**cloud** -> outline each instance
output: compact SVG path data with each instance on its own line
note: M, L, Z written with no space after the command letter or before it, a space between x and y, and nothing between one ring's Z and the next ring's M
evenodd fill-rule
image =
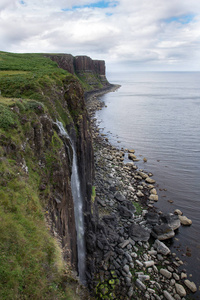
M87 55L99 59L104 59L109 63L115 64L119 62L132 64L136 63L141 65L143 69L146 65L165 67L168 65L178 69L184 64L189 69L196 68L200 68L200 31L200 5L199 1L193 0L188 1L184 0L117 0L119 1L109 0L102 1L94 0L82 0L80 6L80 0L23 0L19 1L15 0L1 0L0 9L0 38L1 50L15 52L49 52L70 53L74 55Z

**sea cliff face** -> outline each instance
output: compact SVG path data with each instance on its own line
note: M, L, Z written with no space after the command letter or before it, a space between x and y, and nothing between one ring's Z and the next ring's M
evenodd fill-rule
M93 151L90 124L84 100L84 91L79 79L63 69L67 69L74 74L74 58L68 55L59 57L60 70L55 62L41 55L22 55L0 52L1 60L0 81L1 85L0 108L0 148L1 196L3 200L1 204L0 217L7 242L1 244L1 253L6 253L5 260L1 262L1 274L7 270L8 276L0 279L4 284L0 292L0 299L29 297L41 299L59 297L68 284L68 276L63 276L63 267L58 267L63 259L72 269L77 270L77 246L73 199L71 185L72 163L72 148L69 140L61 135L56 124L57 120L61 121L69 135L74 142L78 163L78 170L81 183L81 189L83 197L83 211L87 227L88 221L87 217L91 215L91 201L92 183L94 174L93 161ZM14 280L16 287L14 291L8 289ZM26 247L25 253L29 253L32 248L29 260L24 253L24 243ZM27 260L35 262L26 268ZM12 267L7 263L11 260L15 261ZM22 235L22 230L24 235L22 239L13 237ZM58 242L62 250L56 251ZM8 228L13 226L14 235ZM56 240L49 235L48 230L52 233ZM14 276L14 272L19 272L19 276ZM15 242L18 246L17 251L14 246ZM52 290L54 283L57 287ZM30 280L29 273L33 274ZM29 246L34 240L35 244ZM12 253L16 253L14 259Z
M87 56L76 56L74 57L70 54L54 54L50 55L45 55L57 63L59 67L69 72L74 75L76 74L77 76L80 80L82 84L85 91L91 91L91 90L104 88L110 85L106 77L106 70L105 61L101 60L94 60Z

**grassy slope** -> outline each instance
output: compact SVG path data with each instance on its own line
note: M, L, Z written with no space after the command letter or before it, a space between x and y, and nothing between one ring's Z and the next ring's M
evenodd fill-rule
M41 200L39 188L39 183L43 175L34 160L34 155L30 145L26 145L26 150L21 149L26 140L26 135L39 115L45 111L52 116L56 112L58 118L62 119L65 123L69 121L69 117L62 109L57 99L53 103L49 102L50 92L53 86L62 88L63 80L73 80L73 76L58 68L55 63L39 54L15 54L0 52L0 88L1 92L0 101L0 224L0 299L77 299L73 291L71 282L66 290L66 283L70 280L66 273L66 267L63 262L60 248L50 234L45 219L45 204ZM55 132L50 145L56 153L62 144ZM28 120L24 123L20 121L24 118ZM17 107L18 111L13 110L12 107ZM23 158L26 164L22 165ZM63 277L65 282L63 289ZM59 111L59 115L55 110Z

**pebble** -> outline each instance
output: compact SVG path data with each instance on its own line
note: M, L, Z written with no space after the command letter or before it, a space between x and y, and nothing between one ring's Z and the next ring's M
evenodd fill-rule
M143 284L138 278L136 281L136 286L137 284L138 288L142 290L146 290L146 288L145 284Z
M149 200L158 201L158 195L152 194L149 196Z
M174 286L176 282L175 279L171 279L170 282L170 286Z
M140 261L138 260L134 261L136 262L138 266L142 268L143 267L143 263Z
M173 300L175 299L171 296L172 295L167 292L169 291L164 290L164 293L163 293L166 299L169 300Z
M180 280L180 276L178 274L174 273L173 272L173 276L176 281Z
M146 268L149 267L153 266L155 263L152 259L151 261L146 261L143 263Z
M187 274L183 272L181 274L181 278L182 280L187 278Z
M150 280L150 276L148 275L144 275L140 274L142 275L138 275L138 279L142 281L149 281Z
M151 184L155 183L155 180L149 177L148 176L145 180L146 182Z
M172 273L165 269L160 269L160 271L161 275L162 275L167 278L170 279L172 277Z

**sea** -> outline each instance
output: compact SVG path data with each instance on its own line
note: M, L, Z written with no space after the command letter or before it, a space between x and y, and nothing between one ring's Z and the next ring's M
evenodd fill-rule
M180 257L184 264L181 268L186 270L190 281L194 281L199 289L200 283L200 72L111 72L106 75L110 83L122 85L114 92L107 93L99 99L105 102L105 107L96 113L97 122L101 133L106 134L111 144L119 148L135 149L135 154L139 160L137 163L138 168L153 173L153 177L156 181L156 186L159 197L159 201L155 205L159 211L168 212L174 212L175 209L180 209L186 217L192 220L192 226L181 226L178 230L174 238L167 242L168 246ZM198 291L191 299L200 299L200 291ZM147 162L143 162L143 158L147 158Z

